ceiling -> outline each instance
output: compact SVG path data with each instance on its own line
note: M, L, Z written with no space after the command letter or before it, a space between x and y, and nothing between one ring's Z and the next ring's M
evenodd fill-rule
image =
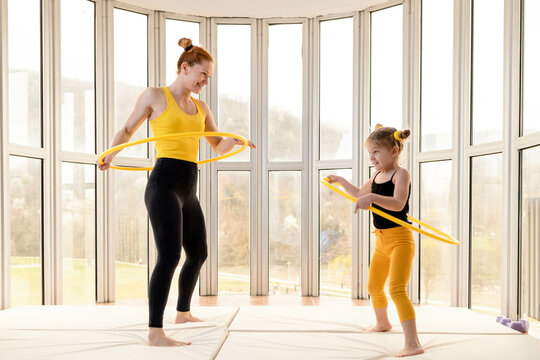
M321 15L337 14L346 12L362 10L372 6L389 2L389 0L198 0L119 0L119 2L129 4L148 9L170 12L186 15L193 15L207 17L243 17L260 18L283 17L315 17Z

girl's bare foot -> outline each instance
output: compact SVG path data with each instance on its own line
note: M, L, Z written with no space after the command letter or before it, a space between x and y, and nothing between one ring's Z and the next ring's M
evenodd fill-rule
M424 353L424 350L420 344L415 344L411 345L405 345L405 347L395 356L398 357L403 357L416 355Z
M424 353L424 350L421 345L417 335L416 322L415 318L410 320L404 321L401 324L404 332L405 340L405 345L403 349L395 357L402 357L415 355Z
M392 328L391 324L389 322L387 323L383 323L381 324L377 323L376 325L366 329L367 332L386 332L391 330Z
M148 343L149 346L177 347L180 346L191 345L191 342L184 342L178 341L166 336L162 328L149 328Z
M179 324L189 322L202 322L205 321L198 318L191 315L190 311L186 312L182 312L178 311L176 316L175 323L175 324Z

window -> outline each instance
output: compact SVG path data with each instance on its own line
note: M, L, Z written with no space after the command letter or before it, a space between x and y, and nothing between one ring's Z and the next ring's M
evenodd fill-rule
M91 165L68 163L62 163L62 247L63 257L62 261L63 281L63 304L93 303L96 298L96 288L95 279L96 275L95 254L96 250L95 245L96 236L95 231L96 224L95 191L96 187L95 176L95 166Z
M504 0L473 0L473 4L472 75L472 141L474 145L495 141L502 140L503 94L503 61L504 41L503 37L504 25Z
M421 151L432 151L452 148L452 117L453 109L452 105L453 89L453 0L422 0L422 43L421 64L422 68L421 85L421 123L420 127L421 139Z
M9 163L10 214L11 258L11 306L22 305L42 305L42 259L41 255L42 241L42 160L14 156L10 156Z
M352 259L351 255L352 251L351 243L352 237L352 223L353 209L351 201L328 189L323 185L319 184L320 204L320 231L319 235L320 257L320 294L332 296L351 297L352 265ZM320 178L325 177L331 174L342 176L347 179L352 179L352 171L349 169L341 169L337 170L320 170Z
M8 0L8 65L9 69L8 90L9 112L9 143L38 147L42 147L41 90L41 25L40 0L34 0L22 1L18 0Z
M403 50L403 6L399 5L371 13L371 105L370 120L371 130L374 130L375 124L380 123L384 126L391 126L400 129L402 125L402 90L403 76L402 72Z
M302 161L302 106L303 102L302 89L303 85L302 80L303 69L302 54L302 24L281 24L269 26L268 73L268 161Z
M95 153L95 60L95 50L94 2L83 0L70 1L62 0L61 5L61 70L62 76L61 80L62 98L62 149L66 151L91 153Z
M302 223L301 210L301 171L269 171L269 217L268 221L269 237L269 267L270 285L269 290L270 294L300 294L301 256Z
M320 23L320 90L319 94L320 118L320 126L319 131L320 143L319 156L320 160L352 159L352 102L353 68L352 64L353 58L353 21L351 17L343 19L324 21Z
M452 215L451 197L452 169L452 161L439 161L420 164L420 220L446 233L451 235ZM420 249L420 259L421 271L420 275L421 301L427 304L450 305L451 295L451 289L449 285L451 281L452 246L430 238L421 234Z
M218 113L216 119L218 129L222 132L230 132L249 138L250 134L251 69L251 25L243 25L219 24L217 28L217 56L216 65L218 92ZM250 157L250 151L244 151L233 157L222 160L224 161L248 161Z
M148 85L148 72L147 15L140 14L119 9L114 9L114 82L115 104L114 108L115 114L115 132L119 130L131 113L139 96ZM147 144L125 148L118 156L126 156L147 158ZM132 141L148 137L148 123L144 122L130 140Z
M250 287L250 193L250 173L246 171L218 171L218 270L218 292L223 293L249 293Z
M502 153L475 157L471 161L471 216L470 236L471 242L471 308L498 313L500 309L501 281L501 265L502 207L502 198L493 194L502 194Z

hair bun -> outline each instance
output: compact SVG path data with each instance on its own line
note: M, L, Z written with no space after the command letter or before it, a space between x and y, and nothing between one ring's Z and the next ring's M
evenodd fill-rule
M192 40L188 38L182 38L178 40L178 45L185 49L190 46L192 45Z
M383 125L379 123L378 122L375 126L375 130L377 130L383 127Z
M401 140L403 140L407 139L410 135L411 131L408 129L403 130L399 131L399 136Z

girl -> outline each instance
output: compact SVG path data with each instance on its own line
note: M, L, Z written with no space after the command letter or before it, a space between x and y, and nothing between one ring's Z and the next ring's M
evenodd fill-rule
M416 327L415 312L411 302L407 295L406 288L409 279L413 257L415 252L415 244L411 231L395 223L373 213L373 220L376 237L376 244L370 265L367 289L371 297L377 321L376 325L367 330L373 332L385 332L392 329L387 314L387 298L384 292L384 285L389 276L389 292L396 306L403 329L405 338L405 347L395 356L400 357L420 354L424 351L418 340ZM365 146L369 154L370 159L376 171L372 177L360 188L353 185L342 177L334 175L329 175L329 183L336 182L341 184L347 193L357 198L355 213L360 209L367 209L371 205L403 221L407 221L408 203L410 192L410 175L408 171L398 165L399 156L403 148L403 142L411 135L409 130L399 131L391 127L383 127L379 123L365 141Z

